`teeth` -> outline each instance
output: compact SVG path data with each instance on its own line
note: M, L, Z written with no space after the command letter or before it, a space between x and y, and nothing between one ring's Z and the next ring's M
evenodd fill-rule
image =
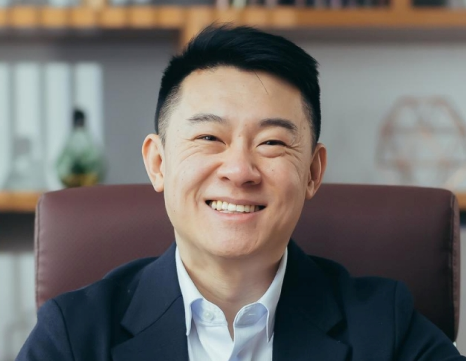
M210 204L211 208L215 210L232 212L247 213L252 213L260 210L259 206L251 205L236 205L232 203L225 202L219 201L212 201Z

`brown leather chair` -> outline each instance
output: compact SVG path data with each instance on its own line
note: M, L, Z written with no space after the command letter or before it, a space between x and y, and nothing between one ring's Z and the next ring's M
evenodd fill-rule
M458 208L455 196L447 190L411 187L324 184L312 201L307 202L293 237L298 244L308 253L332 259L346 266L353 275L377 275L404 281L412 292L417 309L444 331L452 341L456 339L459 317L460 274L459 225ZM44 194L37 205L35 238L36 272L36 302L38 307L46 300L61 293L81 287L99 279L115 267L136 258L160 255L174 239L173 230L166 214L162 194L157 194L150 185L118 185L64 190Z

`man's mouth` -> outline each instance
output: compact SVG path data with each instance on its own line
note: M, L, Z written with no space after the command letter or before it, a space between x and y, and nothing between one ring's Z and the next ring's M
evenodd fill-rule
M257 212L265 208L265 206L259 205L239 205L218 200L210 200L205 202L213 209L221 212L236 213L252 213Z

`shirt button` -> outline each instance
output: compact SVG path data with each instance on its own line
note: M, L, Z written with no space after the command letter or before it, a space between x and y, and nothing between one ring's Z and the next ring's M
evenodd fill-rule
M204 311L203 314L203 318L209 321L212 321L214 318L214 314L212 312L208 311Z

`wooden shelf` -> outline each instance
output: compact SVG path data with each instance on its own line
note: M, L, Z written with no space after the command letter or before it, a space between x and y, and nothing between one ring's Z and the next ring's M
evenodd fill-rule
M30 213L35 211L36 204L42 193L40 192L10 192L0 191L0 212L26 212Z
M457 197L460 211L465 212L466 212L466 193L457 193L456 196Z
M99 9L87 7L64 8L23 6L17 6L9 8L0 8L0 28L11 29L25 29L29 28L50 29L64 28L69 29L85 29L89 28L112 29L129 29L133 28L164 29L181 29L183 25L185 16L185 9L180 7L160 7L138 6L130 7L126 8L122 7L110 7Z
M283 7L270 8L254 7L221 9L205 6L143 6L94 8L90 7L60 8L47 7L17 6L6 8L0 8L0 30L16 30L27 29L48 31L57 29L77 31L90 29L97 30L129 30L144 29L175 30L179 32L179 47L183 46L204 27L212 23L232 22L238 25L256 26L270 30L296 30L335 31L344 37L352 31L361 31L368 36L377 32L369 30L387 31L394 34L398 31L410 30L414 34L421 31L421 35L428 30L431 38L433 31L441 35L443 31L463 33L466 28L466 9L428 8L412 8L408 0L393 0L393 7L346 9L326 9ZM406 39L406 32L401 37Z
M407 7L372 8L350 9L320 9L284 7L280 7L269 9L261 7L250 7L242 9L226 9L222 10L210 7L156 7L147 6L91 8L86 7L66 8L16 6L9 8L0 8L0 27L16 29L32 28L53 29L59 28L80 29L92 28L111 29L130 29L134 28L161 29L174 29L185 31L190 29L198 31L202 27L215 21L257 26L261 27L279 29L359 28L398 28L417 29L433 28L446 29L457 28L466 29L466 9L422 9Z
M38 192L10 192L0 191L0 213L13 212L26 212L30 213L35 212L36 205L42 193ZM464 193L458 193L456 194L458 201L460 211L466 212L466 192Z

